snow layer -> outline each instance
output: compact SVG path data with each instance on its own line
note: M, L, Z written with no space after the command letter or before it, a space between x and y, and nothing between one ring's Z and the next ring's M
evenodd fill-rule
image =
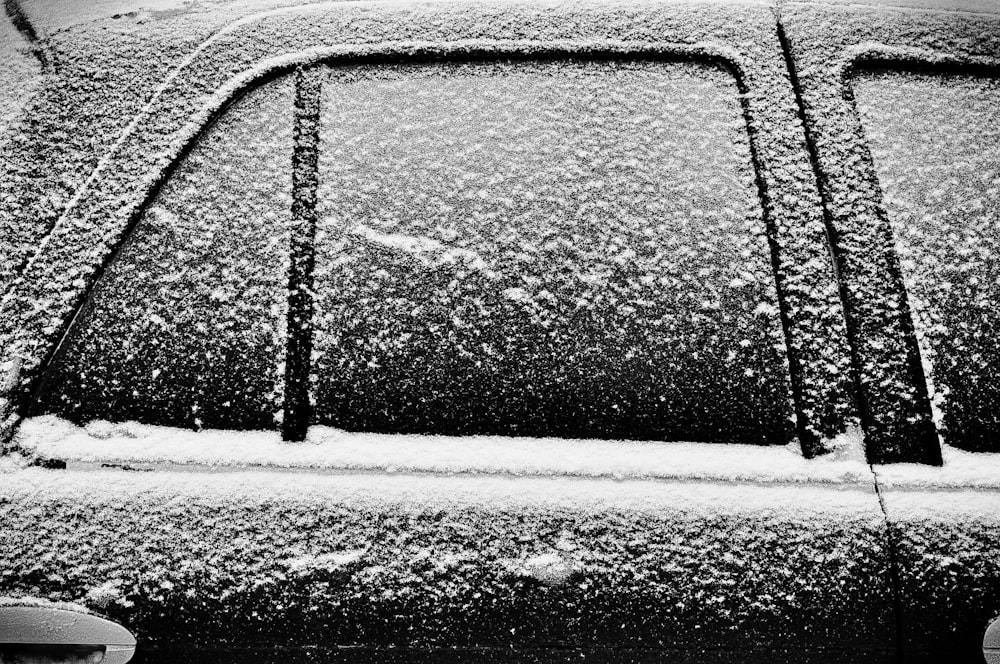
M223 5L228 9L238 11L241 4L249 4L224 0L200 0L196 2L189 0L89 0L85 2L74 2L70 0L19 0L25 6L33 22L47 33L53 33L70 28L76 25L104 19L111 19L127 22L141 20L152 20L185 12L198 11L206 11L209 7Z
M62 343L43 384L37 408L43 412L56 412L80 422L98 418L139 420L178 426L252 428L271 427L280 408L281 358L284 352L291 188L293 89L285 78L256 90L233 106L194 146L138 221L136 229L99 282Z
M893 7L935 11L954 11L992 13L1000 13L1000 6L993 0L812 0L812 4L850 5L884 7ZM779 6L786 3L786 0L777 0Z
M891 645L889 576L881 512L871 489L533 478L297 474L238 471L213 474L211 483L194 473L60 472L31 469L5 475L0 488L0 559L0 590L10 596L27 594L93 606L129 627L143 643L185 642L191 645L310 645L662 647L696 649L765 647L878 649Z
M0 160L0 282L7 289L76 196L87 185L88 179L146 104L154 98L166 75L213 33L237 19L283 3L264 0L176 2L169 0L124 3L119 0L76 2L68 0L18 0L18 4L38 34L49 61L58 65L50 68L50 82L29 105L31 119L14 138L9 163ZM118 177L128 172L142 180L141 192L117 182L113 188L116 207L92 221L105 224L118 213L128 219L137 206L119 207L125 191L143 198L157 178L146 170L133 170L120 163ZM159 170L167 166L162 153L153 148L165 135L155 132L140 139L136 152L152 157ZM104 245L103 240L90 243L91 248Z
M918 464L900 463L874 466L879 484L885 487L925 487L984 489L995 490L1000 488L1000 454L992 453L973 453L947 445L942 445L943 466L939 467Z
M5 375L19 376L9 397L20 401L99 268L123 238L131 218L139 212L155 182L210 116L241 89L278 67L323 59L361 56L403 58L421 54L509 54L561 50L567 53L636 52L730 59L746 92L740 95L757 159L757 177L766 202L767 224L787 342L799 439L809 454L818 453L852 422L847 344L815 189L770 9L763 5L698 3L510 3L498 8L485 3L343 3L309 5L225 24L225 11L181 12L154 21L126 18L81 24L49 36L48 42L61 58L60 78L38 104L37 123L24 135L9 177L0 178L0 189L12 198L0 211L5 237L1 267L16 276L0 311Z
M0 60L3 64L0 68L0 143L4 142L10 125L16 121L22 111L36 92L41 82L41 65L32 52L31 46L20 33L5 14L0 19Z
M83 613L92 613L87 607L81 604L69 602L54 602L43 598L27 597L12 597L0 596L0 607L9 606L29 606L80 612Z
M890 522L898 566L903 648L928 661L980 661L983 635L989 622L1000 615L1000 491L952 490L916 490L900 487L881 491L881 496Z
M191 470L255 467L296 470L491 474L734 481L761 483L873 483L872 469L864 460L863 440L856 430L831 443L839 452L816 460L806 460L795 445L764 448L750 445L480 436L463 437L353 433L322 426L310 427L306 443L286 443L273 431L186 430L128 422L93 421L82 427L52 415L25 419L12 442L28 460L10 464L12 470L34 459L60 459L72 465L105 463L141 468L167 464L191 466ZM1000 455L965 452L947 445L943 447L944 466L936 467L919 464L874 465L880 487L1000 490Z
M868 139L893 232L923 359L927 368L932 403L940 410L938 427L945 441L963 449L1000 452L1000 348L996 347L1000 323L1000 137L1000 79L873 70L857 74L852 83Z
M51 415L26 419L14 439L14 445L31 458L55 458L69 462L103 463L144 467L148 464L190 464L215 468L250 467L326 470L534 475L627 478L669 478L759 482L872 483L871 471L864 461L859 434L842 443L842 457L808 461L795 446L763 448L747 445L491 437L485 436L455 437L351 433L326 427L312 427L305 443L283 443L276 432L189 431L132 423L90 422L83 428Z
M733 74L709 65L654 62L502 62L461 64L333 68L323 96L316 282L317 420L353 430L550 435L785 444L793 434L787 363L771 264L743 115Z

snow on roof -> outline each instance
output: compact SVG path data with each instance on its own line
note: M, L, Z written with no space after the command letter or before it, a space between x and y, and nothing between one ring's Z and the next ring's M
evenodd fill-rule
M127 23L145 23L180 17L193 17L202 24L214 22L223 19L227 21L276 8L320 4L331 0L92 0L86 2L74 2L70 0L19 0L37 28L46 33L61 31L85 23L111 19ZM662 3L707 2L718 4L772 4L772 0L657 0ZM359 0L367 3L416 4L422 0ZM494 5L515 0L488 0ZM357 2L358 0L333 0L340 2Z
M193 25L227 22L244 15L268 10L276 7L310 3L317 0L89 0L85 2L75 2L71 0L18 0L38 31L44 34L52 34L89 23L105 21L112 21L127 25L139 25L179 18L194 19Z

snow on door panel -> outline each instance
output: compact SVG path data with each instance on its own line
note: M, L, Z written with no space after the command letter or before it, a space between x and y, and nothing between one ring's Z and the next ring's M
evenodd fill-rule
M42 389L40 408L81 422L92 419L133 420L179 426L234 428L274 428L274 414L280 411L280 363L284 353L288 252L287 225L290 219L293 87L285 78L252 91L203 134L193 149L180 163L136 225L136 229L98 283L57 352Z
M683 440L783 444L793 436L788 371L773 275L745 125L733 76L722 68L689 62L619 61L542 61L403 65L331 68L322 99L314 357L316 422L354 430Z
M953 74L908 73L874 69L858 74L852 85L874 161L895 240L938 423L946 443L969 450L1000 451L1000 203L1000 80Z

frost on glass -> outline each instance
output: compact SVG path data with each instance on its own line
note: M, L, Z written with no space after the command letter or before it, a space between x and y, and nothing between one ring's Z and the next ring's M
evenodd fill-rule
M322 103L319 210L316 268L315 403L318 422L352 430L784 443L793 435L786 356L769 255L745 125L733 76L721 68L691 63L551 61L331 68Z
M108 419L194 427L274 428L274 414L280 410L280 363L284 350L291 186L293 91L290 81L282 80L253 91L235 105L200 138L145 211L123 249L104 274L64 340L45 379L40 407L75 420Z
M897 248L922 355L929 378L931 397L946 442L965 449L1000 451L1000 203L1000 80L960 75L937 75L873 70L861 73L854 79L854 92L872 153Z

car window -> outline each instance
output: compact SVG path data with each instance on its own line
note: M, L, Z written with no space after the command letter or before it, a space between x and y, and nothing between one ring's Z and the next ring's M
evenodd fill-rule
M883 201L891 224L940 431L948 443L970 450L1000 451L1000 353L996 341L1000 326L1000 232L1000 126L997 122L997 110L1000 106L1000 79L958 74L867 69L854 76L853 88L882 191Z
M98 282L55 355L41 390L40 407L78 421L94 419L131 420L188 427L273 428L280 408L289 243L286 228L290 224L293 86L286 78L251 91L201 136L143 213L128 241Z
M701 62L624 59L616 61L556 60L328 67L321 99L318 216L314 252L313 423L361 431L628 438L783 444L792 439L794 423L784 339L746 125L734 76L724 67ZM144 212L128 242L99 281L56 353L40 391L40 409L77 420L131 420L198 428L273 428L281 417L287 299L294 90L285 78L250 92L199 139Z
M732 74L721 67L693 62L561 60L331 67L323 92L316 258L315 421L351 430L671 439L784 444L793 435L787 364L771 263L739 92Z

